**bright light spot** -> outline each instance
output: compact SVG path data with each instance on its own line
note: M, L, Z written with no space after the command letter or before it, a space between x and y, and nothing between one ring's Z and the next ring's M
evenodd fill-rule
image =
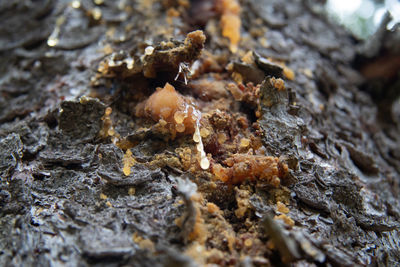
M386 0L386 4L394 19L395 20L399 21L400 19L400 2L397 0Z
M395 24L400 22L400 1L394 0L386 0L386 5L388 9L392 16L393 20L388 24L388 29L392 28Z
M340 16L344 13L352 13L356 11L359 7L361 4L362 0L328 0L327 7L331 10L332 10Z
M151 55L153 53L154 49L155 48L151 46L147 46L145 49L145 55Z
M374 16L373 21L375 25L379 25L381 22L387 10L385 10L387 9L383 7L381 8L380 8L376 11Z
M100 8L96 7L92 10L92 15L95 20L99 20L101 18L102 14Z
M392 29L395 24L400 22L400 0L383 0L379 1L371 0L328 0L326 6L327 11L331 17L351 31L357 38L365 39L373 34L382 22L382 20L386 12L390 12L392 19L387 25L387 29Z
M57 45L58 41L58 39L50 37L49 39L48 37L47 44L48 46L53 47Z
M367 19L373 16L375 9L375 8L374 4L370 1L369 0L367 1L363 1L363 2L359 10L358 11L359 16L363 18Z
M134 59L132 58L129 58L125 59L126 64L128 69L132 69L134 64Z
M80 1L73 1L71 4L72 7L78 9L76 8L80 8L81 4Z

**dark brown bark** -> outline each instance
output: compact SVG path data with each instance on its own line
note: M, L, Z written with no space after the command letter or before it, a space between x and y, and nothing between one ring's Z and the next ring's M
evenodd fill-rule
M331 22L320 12L322 6L318 1L240 0L241 40L236 53L231 53L229 40L221 36L222 1L166 1L74 1L74 5L64 1L41 0L37 1L3 1L0 5L0 208L0 264L6 266L98 265L171 266L206 264L256 266L307 265L349 266L360 265L395 266L400 260L399 232L400 132L399 32L381 29L371 44L360 44L339 26ZM193 160L187 169L180 151L187 147L196 149L191 134L174 136L150 118L136 110L159 87L164 87L167 81L186 99L193 99L204 116L201 127L213 130L203 141L212 166L204 171ZM200 71L185 84L183 77L188 75L188 65L200 57ZM128 147L136 161L127 174L124 165ZM263 153L247 149L240 140L249 139L252 147L260 140ZM226 172L228 183L219 180L216 165ZM206 41L198 33L185 40L188 33L199 29L205 31ZM247 51L253 51L253 63L240 59ZM217 111L213 103L219 99L227 105ZM227 143L222 146L217 133L226 133ZM232 78L232 72L246 84L226 85L239 80ZM277 162L277 168L266 166L264 162ZM279 87L278 77L284 79L285 89ZM271 178L264 173L264 169L277 174ZM109 118L105 115L107 106L113 110ZM145 52L148 46L154 47L154 53ZM206 87L215 90L202 95ZM280 201L290 210L284 213ZM109 133L110 129L118 133L118 138Z

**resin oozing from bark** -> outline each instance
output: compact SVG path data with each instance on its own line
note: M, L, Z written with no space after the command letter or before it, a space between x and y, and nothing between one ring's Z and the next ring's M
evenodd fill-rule
M138 106L136 112L137 115L144 115L152 118L153 120L158 121L162 120L168 123L164 126L169 129L173 137L175 137L177 133L189 134L193 134L193 139L197 144L196 148L200 156L199 163L201 168L205 170L209 168L210 163L206 156L200 132L200 126L201 112L183 96L175 90L173 86L168 83L162 88L157 88L157 91L152 94L146 101ZM145 112L143 113L141 109Z
M241 26L240 11L240 6L237 0L220 0L221 10L222 13L221 18L221 22L220 22L222 30L222 35L230 40L230 50L234 53L236 53L238 49L238 45L240 40L240 30Z
M277 158L270 156L257 155L239 154L235 154L225 160L226 167L221 166L223 165L217 164L213 165L212 171L215 176L222 181L233 184L239 184L246 180L257 180L266 182L276 187L280 186L280 179L284 178L288 171L288 166Z

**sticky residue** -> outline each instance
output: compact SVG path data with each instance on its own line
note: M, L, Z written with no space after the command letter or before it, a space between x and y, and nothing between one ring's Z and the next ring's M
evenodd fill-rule
M222 12L220 24L222 29L222 36L227 37L230 41L230 48L231 52L236 53L238 49L238 45L240 40L240 30L241 26L240 11L240 6L237 0L221 0L221 14Z
M283 203L279 201L277 203L277 208L276 208L278 212L280 212L286 214L290 211L289 210L284 203Z
M213 165L212 171L216 178L225 182L235 184L239 184L246 180L254 180L266 182L276 187L280 186L280 179L286 175L288 168L285 163L280 162L279 158L268 156L257 155L239 154L235 154L225 160L226 167L224 167L220 164Z
M288 67L284 66L283 71L284 76L288 79L290 80L294 80L295 78L295 74L293 70Z
M281 220L287 225L291 227L293 227L295 224L294 220L287 215L285 214L280 214L282 215L277 215L273 218L276 220Z
M200 118L201 114L199 112L199 117L197 121L196 120L195 132L193 136L193 139L197 144L196 148L199 153L200 157L200 166L203 170L207 170L209 168L210 164L209 160L208 159L204 150L204 146L202 140L202 138L200 132L200 122Z
M199 154L199 161L200 167L204 170L208 169L210 165L209 161L204 150L200 128L201 113L194 105L191 101L177 92L173 86L168 83L167 82L163 88L159 88L144 102L143 102L136 107L136 116L144 116L151 117L153 120L158 121L163 125L163 127L169 130L173 139L174 139L177 134L193 134L193 140L197 143L196 147ZM203 130L203 136L205 133Z
M132 153L130 149L127 149L127 150L123 158L123 172L125 176L129 176L131 172L131 168L136 162L136 160L132 157Z

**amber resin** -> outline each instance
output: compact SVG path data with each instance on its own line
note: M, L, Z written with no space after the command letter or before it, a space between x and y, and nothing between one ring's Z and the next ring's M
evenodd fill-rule
M220 164L213 164L212 171L217 178L227 183L238 184L246 180L257 180L262 182L266 182L276 187L280 186L280 179L286 175L288 168L286 164L281 162L278 158L270 156L241 154L236 154L225 160L226 167L224 167Z
M174 87L168 83L163 88L159 88L146 100L136 107L136 115L141 116L147 116L156 121L161 121L164 127L168 129L174 139L177 133L189 134L193 134L193 141L197 143L196 147L199 154L199 161L200 167L204 170L208 169L210 165L209 161L204 151L204 148L200 131L200 126L201 112L186 98L176 91Z
M240 6L237 0L220 0L220 12L222 13L220 23L222 30L222 36L227 37L230 42L230 48L231 52L236 53L238 49L238 45L240 40L240 30L241 26L240 11Z

